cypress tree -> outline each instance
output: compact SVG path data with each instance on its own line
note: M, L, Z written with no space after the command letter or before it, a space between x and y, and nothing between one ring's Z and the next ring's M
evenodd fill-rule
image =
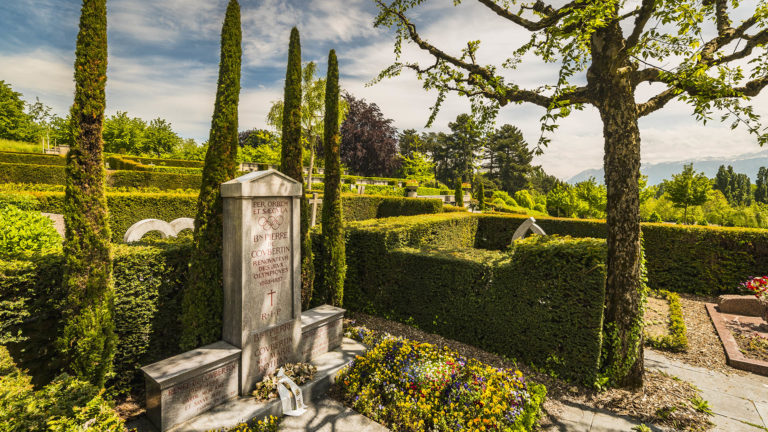
M479 210L483 211L486 209L485 200L485 196L484 183L480 182L478 190L478 198L477 196Z
M183 349L189 349L218 340L221 334L221 325L223 306L222 243L223 232L222 203L220 192L220 184L235 177L238 142L238 110L241 69L241 29L240 8L237 0L230 0L226 12L221 35L221 50L217 91L199 197L194 236L194 249L190 262L189 277L182 303L182 317L183 331L181 343Z
M343 303L343 290L346 271L346 265L341 196L341 174L339 118L339 100L338 65L335 50L330 50L326 80L324 131L324 148L325 162L324 195L322 215L323 259L325 293L329 294L332 305L341 307Z
M84 0L82 5L74 68L76 85L74 101L71 111L70 132L73 138L73 144L67 157L65 203L65 215L66 229L64 251L66 263L63 281L66 297L63 310L64 326L58 342L69 372L100 387L111 369L116 345L112 312L114 300L110 239L105 192L105 177L102 132L104 116L107 61L107 31L106 0Z
M311 239L309 232L309 212L302 170L301 114L302 88L301 90L302 79L300 38L298 30L294 27L291 31L283 101L281 171L295 180L302 183L304 192L300 204L301 255L301 269L302 287L301 300L303 308L307 308L311 300L314 277L313 257Z
M463 197L464 195L462 187L462 183L461 178L456 179L455 192L455 205L458 207L462 207L464 206Z

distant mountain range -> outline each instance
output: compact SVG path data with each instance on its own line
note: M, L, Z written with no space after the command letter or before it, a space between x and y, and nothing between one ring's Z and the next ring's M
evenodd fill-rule
M649 164L641 164L641 174L648 176L648 185L660 184L664 179L671 179L673 174L681 173L684 164L692 163L695 171L699 172L703 171L707 177L713 178L721 165L731 165L736 173L746 173L754 183L759 168L763 166L768 167L768 149L760 152L740 155L731 157L690 159L690 160ZM593 176L600 183L604 183L604 173L602 168L585 170L568 179L567 182L573 184L586 180Z

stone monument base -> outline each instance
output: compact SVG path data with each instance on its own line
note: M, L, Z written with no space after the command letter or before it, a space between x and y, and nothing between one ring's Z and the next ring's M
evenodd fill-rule
M251 398L236 399L232 404L232 408L217 408L238 396L242 351L226 342L220 341L143 367L147 398L146 415L158 430L197 430L184 428L178 429L174 427L209 411L214 418L219 412L229 413L231 409L240 409L244 403L250 406L256 406ZM340 368L339 361L349 362L345 353L331 353L342 345L343 333L342 325L344 310L330 305L322 305L301 314L301 335L298 351L294 357L300 361L318 363L318 375L314 381L330 380ZM242 413L256 412L249 408ZM309 400L312 395L306 395L304 399ZM246 421L259 416L254 414ZM228 413L221 418L230 418ZM356 348L346 348L356 352Z

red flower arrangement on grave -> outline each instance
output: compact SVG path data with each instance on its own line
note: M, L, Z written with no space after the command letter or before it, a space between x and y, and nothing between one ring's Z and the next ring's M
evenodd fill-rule
M761 276L759 277L755 277L742 284L744 288L750 291L759 299L763 301L768 301L768 276Z

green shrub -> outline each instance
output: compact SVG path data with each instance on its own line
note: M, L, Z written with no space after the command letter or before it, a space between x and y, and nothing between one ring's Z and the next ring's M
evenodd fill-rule
M655 223L663 222L661 217L656 211L652 212L648 219L648 222Z
M364 194L377 195L384 196L405 197L405 188L389 186L379 185L365 185Z
M191 243L178 241L158 241L150 245L117 245L114 249L114 268L113 273L115 297L114 319L117 347L113 366L114 376L107 382L119 392L128 391L132 385L141 386L140 367L179 353L181 294L186 281ZM8 346L23 367L30 370L36 384L44 384L60 371L62 366L55 344L61 324L61 303L64 297L62 286L63 258L59 253L31 261L0 261L0 314L28 314L36 318L9 326L8 333L20 332L25 341ZM16 299L19 304L15 307L8 307L8 299Z
M52 220L37 211L29 211L21 210L11 204L0 208L0 218L3 222L0 226L0 259L17 259L61 250L62 239L54 227Z
M529 191L525 190L521 190L516 192L514 198L517 203L522 207L530 209L533 209L535 204L532 196Z
M124 423L98 389L90 384L65 375L59 377L39 390L35 390L30 377L17 368L5 347L0 346L0 430L7 432L48 431L53 432L123 432Z
M418 187L417 190L417 194L420 196L440 195L444 194L442 190L438 188L422 187Z
M28 194L6 193L0 192L0 210L9 206L13 206L21 210L29 211L32 210L38 210L40 205L38 200L33 196Z
M9 152L0 152L0 163L19 164L47 165L66 166L66 159L58 155L51 155L35 153Z

